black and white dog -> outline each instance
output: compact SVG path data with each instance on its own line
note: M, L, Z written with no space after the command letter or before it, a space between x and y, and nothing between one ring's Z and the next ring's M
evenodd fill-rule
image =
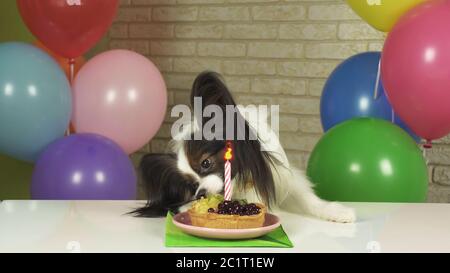
M309 181L301 171L290 165L276 134L272 130L258 131L253 128L268 128L268 126L254 126L258 123L265 123L268 119L260 118L252 121L237 111L235 130L238 123L243 124L246 135L244 139L236 138L236 132L232 132L233 139L229 139L226 126L216 129L223 137L219 139L208 140L204 137L195 138L194 134L203 128L199 124L204 124L214 116L203 118L201 123L194 118L174 139L170 145L171 151L165 154L148 154L143 157L140 166L141 175L145 184L148 201L145 206L134 211L137 215L147 217L156 217L165 216L168 211L178 212L186 210L192 201L208 194L223 193L224 189L224 161L223 157L227 139L231 141L234 157L232 163L232 170L233 198L246 199L251 202L263 202L272 209L281 209L296 213L306 214L326 220L338 222L355 222L355 214L353 210L337 203L325 201L316 196ZM211 72L204 72L197 77L193 84L191 96L191 104L193 108L195 98L201 97L203 109L210 105L216 105L224 111L227 105L237 106L230 92L218 74ZM239 123L239 118L245 122ZM223 120L222 125L227 121Z

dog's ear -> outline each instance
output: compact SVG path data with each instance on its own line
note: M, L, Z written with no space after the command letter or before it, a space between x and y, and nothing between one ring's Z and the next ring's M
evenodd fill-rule
M258 195L265 204L270 207L272 204L276 203L275 186L273 173L271 168L273 164L276 164L276 159L271 156L269 152L262 151L260 142L257 140L250 140L242 140L232 141L234 157L232 167L238 178L237 181L239 181L243 184L237 186L244 188L250 185L254 187Z
M202 97L202 104L203 108L209 105L217 105L224 109L226 105L231 105L235 106L236 104L230 91L227 87L219 74L214 72L206 71L198 75L193 84L190 98L191 102L191 106L194 107L194 97Z
M194 183L178 172L176 165L177 160L175 154L148 154L142 158L139 169L141 174L148 200L145 206L132 211L131 213L141 217L161 217L166 215L168 211L177 211L179 206L190 200L195 193L196 188Z
M194 81L191 93L191 105L194 110L196 115L195 117L197 121L202 121L203 125L212 119L222 119L222 125L226 125L224 127L214 128L216 135L222 135L223 139L227 138L227 130L232 129L226 126L227 118L226 111L228 106L236 107L235 101L230 91L219 74L215 72L207 71L200 73ZM210 113L210 115L205 115L205 107L212 106L218 107L222 110L223 116L218 116L214 113ZM238 112L234 117L234 134L237 132L236 127L239 119L243 121L242 117ZM197 99L201 97L201 113L197 112L199 107L198 105L195 105L195 99ZM197 114L202 114L202 116L197 116ZM243 122L239 123L239 124L243 124ZM202 128L202 125L198 126Z

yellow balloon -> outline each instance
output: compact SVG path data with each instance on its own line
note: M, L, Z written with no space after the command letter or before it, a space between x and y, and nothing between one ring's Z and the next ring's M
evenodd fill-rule
M428 0L347 0L347 2L354 11L362 18L368 23L375 28L381 31L385 32L389 32L400 17L408 11L419 4Z

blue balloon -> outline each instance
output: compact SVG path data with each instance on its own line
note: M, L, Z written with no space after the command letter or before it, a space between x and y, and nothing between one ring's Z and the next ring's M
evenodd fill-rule
M379 52L365 52L351 57L340 64L332 73L328 79L324 87L320 106L322 126L325 132L334 126L347 120L359 117L370 117L382 119L390 121L401 127L413 137L416 142L420 142L420 137L414 134L394 112L386 96L381 80L379 80L377 95L375 99L374 93L377 81L378 69L381 53Z
M22 160L32 162L36 160L38 156L45 148L49 144L64 135L70 121L72 102L70 86L65 74L59 66L51 57L41 50L33 46L23 43L9 42L0 44L0 153Z

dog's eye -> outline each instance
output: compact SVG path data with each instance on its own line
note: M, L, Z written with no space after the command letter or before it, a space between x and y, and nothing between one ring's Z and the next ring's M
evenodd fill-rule
M211 165L211 161L210 159L206 159L202 161L201 163L201 167L203 170L207 170L211 167L212 163Z

